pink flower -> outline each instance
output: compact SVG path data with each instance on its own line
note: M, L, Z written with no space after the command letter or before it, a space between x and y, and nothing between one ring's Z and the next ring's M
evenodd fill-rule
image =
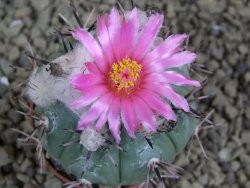
M93 60L92 62L87 62L86 66L89 73L76 75L71 80L71 84L82 93L82 97L73 102L71 106L75 108L89 107L87 112L82 115L78 123L78 129L83 129L91 125L95 125L96 129L100 130L108 121L109 129L118 143L121 141L120 134L121 125L122 123L130 137L135 138L135 132L142 127L148 131L155 132L157 129L154 116L159 115L163 116L168 120L176 121L176 116L165 99L166 98L175 106L182 109L188 113L189 107L187 100L175 91L172 85L182 86L183 85L200 86L198 81L191 80L176 72L168 69L181 66L192 63L196 58L196 54L188 51L182 51L181 45L187 36L185 34L179 35L173 35L161 42L158 46L154 47L154 41L162 25L164 16L156 13L150 16L141 29L139 29L139 24L138 11L135 7L126 17L113 8L109 15L102 16L97 19L97 40L88 32L83 29L75 29L72 33L73 37L82 43L87 49L91 55Z

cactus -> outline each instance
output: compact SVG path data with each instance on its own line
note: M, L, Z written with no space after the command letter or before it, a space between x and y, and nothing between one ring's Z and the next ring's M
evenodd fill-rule
M93 122L83 123L85 117L91 114L91 108L89 104L77 109L71 107L79 106L78 98L83 94L79 85L77 76L88 75L95 71L92 62L96 60L95 56L97 52L93 52L90 46L95 44L84 29L76 29L72 31L73 37L81 42L76 43L73 50L61 56L34 69L30 77L28 93L31 100L37 105L36 112L46 119L43 124L46 127L44 147L49 157L54 161L70 176L77 180L85 180L88 182L106 185L130 185L145 181L149 176L152 169L157 166L167 169L173 167L170 165L173 161L178 153L182 151L191 136L195 132L196 119L188 115L189 109L196 109L195 102L187 104L185 99L180 96L185 96L192 90L192 86L199 86L199 82L188 79L189 75L189 68L188 63L192 63L195 59L194 54L186 51L181 54L181 44L187 35L174 35L168 38L175 46L161 46L161 50L172 48L171 54L164 54L169 56L169 63L175 63L179 65L172 65L170 72L175 76L179 83L174 83L173 89L175 97L171 98L167 95L168 100L164 99L167 108L172 103L174 107L167 113L157 113L158 108L153 110L156 120L153 127L147 126L145 122L141 121L140 126L136 128L132 125L127 123L123 113L122 117L120 130L114 130L108 121L98 129L95 128L96 118L93 118ZM133 61L141 55L136 54L132 60L128 59L123 59L117 63L118 69L113 66L109 74L109 78L117 85L111 86L113 90L117 89L116 93L121 93L127 97L137 89L135 85L138 78L142 73L140 72L144 65ZM158 14L148 17L146 13L133 8L124 18L124 24L131 24L132 18L137 13L139 17L138 30L143 30L144 26L155 19L160 23L151 32L156 33L161 24L163 17ZM158 36L152 46L157 47L164 40ZM112 18L122 17L115 8L111 13L114 17ZM172 170L166 170L173 175L178 175ZM132 25L125 25L123 29L128 29ZM121 74L130 75L124 79ZM156 175L160 176L158 169L156 168ZM175 98L183 102L177 102L173 100ZM124 65L130 67L123 70ZM124 72L115 72L120 69ZM100 20L99 27L103 24ZM178 57L179 52L183 57ZM178 58L173 58L176 53ZM129 94L123 94L129 90ZM96 33L100 35L100 30ZM105 108L104 105L99 108ZM99 49L96 45L94 48Z
M127 185L144 181L147 176L147 163L153 158L158 158L166 162L171 163L178 152L182 151L190 137L194 132L196 123L195 119L181 112L178 116L178 122L175 128L169 132L165 132L154 135L151 139L153 148L150 147L142 135L137 135L135 140L132 140L126 133L122 133L122 140L120 145L125 151L121 151L112 145L107 146L108 153L105 148L93 152L86 171L83 177L91 182L106 185L116 185L120 184ZM50 123L46 135L46 139L45 148L50 157L59 163L66 172L75 176L77 180L81 178L84 163L86 160L87 150L79 144L72 145L65 147L61 147L62 144L77 140L80 140L80 135L64 130L67 129L76 129L78 119L77 115L61 102L58 102L48 107L37 110L42 114L48 117ZM116 164L112 162L109 157L109 152Z

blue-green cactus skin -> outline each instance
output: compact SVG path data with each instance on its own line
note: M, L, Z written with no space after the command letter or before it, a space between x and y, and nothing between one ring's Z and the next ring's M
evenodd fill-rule
M177 153L181 151L185 146L190 137L193 133L195 128L195 120L183 113L178 114L178 122L173 131L154 135L151 140L153 146L153 150L148 144L143 136L137 134L135 140L131 139L123 130L122 135L121 147L126 151L120 151L113 145L108 146L111 155L117 165L116 167L108 156L105 149L99 149L95 152L93 152L89 161L88 167L83 177L91 182L106 185L116 185L121 184L125 185L137 183L145 180L147 173L147 164L150 159L154 157L169 163L173 161ZM65 147L61 146L64 143L79 139L79 135L63 130L66 129L76 129L78 118L78 116L69 109L62 103L59 102L52 106L42 110L42 113L49 117L51 129L47 131L46 136L45 148L50 157L58 162L68 174L71 174L81 179L82 169L83 165L86 159L87 151L80 144L76 144Z
M79 139L79 135L65 130L63 129L76 129L77 122L79 117L61 102L57 102L57 103L44 109L38 108L38 111L42 114L46 115L49 119L50 127L46 134L45 149L51 158L57 161L69 175L73 175L78 179L83 178L89 180L90 182L105 185L129 185L144 181L147 176L147 164L151 158L158 158L170 164L174 160L176 155L183 149L195 130L196 120L193 118L181 112L178 113L178 118L176 127L170 132L159 133L154 135L151 140L153 146L153 150L142 135L137 134L135 140L131 139L124 130L122 132L121 147L126 151L121 151L113 145L108 146L109 152L117 165L116 167L112 161L111 161L105 148L101 148L94 152L92 154L88 164L88 167L83 176L81 177L83 165L86 160L87 150L79 144L75 144L66 147L60 146L64 143ZM189 92L191 88L185 87L176 87L177 91L184 96ZM185 67L181 70L177 70L187 74L188 69ZM189 105L194 107L194 103Z

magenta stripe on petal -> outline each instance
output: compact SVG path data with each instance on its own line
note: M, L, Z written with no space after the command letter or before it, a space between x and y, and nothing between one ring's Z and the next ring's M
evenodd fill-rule
M91 94L87 94L83 96L82 96L74 101L70 104L70 107L74 109L78 109L86 106L90 104L96 100L99 96L94 96L94 98Z
M109 94L107 94L103 96L98 99L93 104L86 113L82 116L78 122L78 129L79 129L83 128L92 123L98 118L105 109L105 108L102 107L107 107L109 105L111 98L111 94L107 93Z
M144 101L140 98L136 96L135 95L132 99L134 105L135 111L137 115L139 120L141 121L143 126L148 130L154 132L156 131L156 127L154 115L152 111Z
M117 9L116 8L112 8L111 13L109 15L109 19L110 23L109 28L108 26L110 40L112 45L112 49L114 53L114 55L116 59L116 61L121 59L121 32L121 17Z
M149 64L149 63L147 64L143 64L143 68L142 70L144 75L147 75L145 76L152 74L159 74L157 73L165 71L159 64L153 63Z
M99 41L100 42L102 46L103 52L107 60L107 62L111 64L114 60L114 57L112 47L112 43L111 43L107 23L107 16L103 16L98 18L97 19L97 34Z
M71 108L78 109L82 107L84 107L90 104L96 100L98 98L107 92L108 92L107 88L104 86L97 86L95 87L91 87L85 90L86 91L86 95L85 93L84 96L81 97L71 103L70 106Z
M102 112L102 110L100 109L95 108L91 108L86 114L84 113L80 118L78 122L78 130L81 130L85 128L91 124L94 122L92 121L95 121ZM94 103L95 104L97 101Z
M116 98L114 98L110 106L109 112L108 115L109 128L117 143L120 143L121 138L120 135L120 99Z
M137 121L136 120L135 114L132 101L130 99L124 98L121 102L121 115L122 121L124 125L124 126L128 133L130 137L135 138L135 134L134 133Z
M161 115L165 117L166 119L176 121L176 116L175 114L167 102L166 102L159 96L153 92L143 89L142 88L140 95L141 98L153 109Z
M83 88L78 88L78 90L82 92L84 94L90 93L91 95L95 95L100 93L104 93L109 91L106 85L107 84L98 84L94 85L89 85L89 86L84 88L82 87Z
M164 78L164 82L170 84L172 84L180 86L185 85L189 85L193 86L198 87L200 86L200 82L199 82L195 80L191 80L182 75L177 72L173 71L167 71L163 73L160 75Z
M169 86L164 85L166 86L163 87L166 92L165 95L176 107L178 107L182 108L185 112L189 112L190 110L189 105L186 99L182 96L174 91L174 89Z
M164 16L159 14L155 14L151 16L150 17L148 21L141 32L138 40L136 45L134 49L133 58L137 60L138 61L140 61L144 56L153 43L157 34L159 31L162 25L164 17L162 17Z
M123 20L122 29L122 41L120 45L121 45L121 56L123 57L130 56L130 55L132 51L132 46L134 46L136 36L139 24L138 16L138 12L137 8L134 8L130 13L127 21Z
M179 107L185 111L188 112L190 111L188 103L186 99L182 96L174 91L174 89L170 86L166 84L164 85L160 85L152 83L148 83L148 84L144 86L144 88L150 90L159 94L164 97L165 97L170 100L170 101L174 106Z
M80 121L81 121L82 118L84 118L84 114L82 114L80 118L80 120L78 122L77 126L77 130L82 130L88 127L89 125L90 127L92 123L84 124L84 125L79 122Z
M150 63L160 58L165 58L165 59L169 57L175 53L177 48L179 51L180 49L179 47L187 37L187 35L185 34L181 34L179 35L172 35L170 36L164 41L156 47L153 51L148 53L145 57L145 59L146 63Z
M107 121L108 119L108 109L104 110L104 111L101 115L97 121L95 127L96 125L96 130L99 131L101 130Z
M108 99L103 106L100 107L104 110L103 111L102 114L100 116L97 121L95 127L96 125L96 130L98 131L102 129L103 125L104 126L108 119L108 114L110 106L110 104L112 100L112 96L109 92L107 95L106 93L106 97L108 97Z
M110 25L108 29L109 29L110 36L112 36L116 34L116 33L119 29L121 25L121 17L118 10L114 7L113 7L109 15L109 19Z
M79 28L72 31L72 36L77 40L81 42L87 49L95 60L97 64L100 68L100 69L105 70L105 63L103 59L102 61L102 57L103 55L102 50L99 44L98 43L90 33L82 29Z
M94 62L86 62L85 64L87 69L90 73L101 74L101 73L97 66Z
M189 64L195 61L196 57L196 54L192 52L186 51L185 51L175 54L169 58L160 60L154 63L160 64L160 66L164 69L170 68L183 66L184 65Z
M77 89L81 89L80 90L90 86L94 86L94 85L102 83L104 79L104 76L96 74L78 74L76 75L75 75L70 78L70 82L73 87Z
M143 87L146 86L148 85L146 84L156 83L165 82L165 79L161 74L157 73L149 73L145 76L144 80L145 84L144 83Z
M145 84L150 83L156 83L171 84L179 86L188 85L198 87L200 87L200 82L195 80L192 80L182 75L177 72L173 71L169 71L163 72L162 71L158 73L153 73L149 72L145 77L144 80Z

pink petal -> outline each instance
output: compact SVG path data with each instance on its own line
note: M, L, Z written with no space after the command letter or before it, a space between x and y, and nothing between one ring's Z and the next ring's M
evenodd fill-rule
M166 86L165 84L164 90L166 90L165 95L176 107L178 107L182 108L185 112L189 112L190 110L189 105L186 99L182 96L175 92L174 89L169 86Z
M73 87L80 90L85 88L91 86L102 83L104 79L104 76L96 74L79 74L75 75L70 78L70 82Z
M177 72L173 71L165 71L167 72L155 73L150 73L144 77L146 78L143 80L147 83L158 83L160 82L166 84L171 84L179 86L188 85L194 86L199 88L200 84L199 82L195 80L191 80L182 75Z
M106 84L98 84L94 85L90 85L87 87L83 88L79 88L80 91L85 94L90 93L93 95L95 95L101 93L105 93L109 91L109 89L108 89Z
M160 58L165 58L165 59L171 56L176 50L177 48L179 51L179 47L183 42L186 38L187 36L186 34L183 34L179 35L172 35L170 36L164 41L160 44L151 52L146 55L145 58L146 63L150 63Z
M164 69L172 68L175 67L179 67L184 65L189 64L195 61L196 57L196 54L188 51L185 51L175 54L169 58L160 60L155 63L158 64Z
M77 128L78 130L82 130L89 126L94 122L92 121L95 121L98 117L95 116L93 119L93 116L91 120L90 117L87 121L86 118L85 114L82 114L78 122Z
M85 114L83 114L78 122L78 129L82 129L84 128L95 121L100 115L104 112L105 108L102 108L109 105L111 98L111 94L107 94L101 97L96 101L93 104Z
M107 92L108 92L107 88L104 86L97 86L93 87L90 87L84 91L87 93L83 96L79 98L70 104L70 107L75 109L79 109L80 108L88 105L95 101L95 100Z
M133 53L132 57L138 61L140 61L144 56L147 52L150 47L153 43L157 34L159 31L162 25L164 17L162 17L164 16L159 14L155 14L151 16L141 32Z
M174 112L172 110L167 102L163 101L163 99L156 94L150 91L143 89L142 88L140 95L140 96L150 107L163 116L167 119L170 120L176 121L176 116Z
M113 63L114 59L114 57L112 47L112 43L111 43L107 23L107 18L106 16L102 16L102 17L97 18L97 35L100 43L101 43L103 51L103 53L105 56L107 60L108 63L109 61L109 64Z
M104 110L104 111L101 115L97 121L95 127L96 125L96 130L99 131L101 130L107 121L108 119L108 109Z
M121 17L118 10L114 7L114 9L113 7L109 15L109 19L110 23L109 30L110 36L112 36L116 34L116 33L119 29L121 25Z
M70 107L74 109L78 109L88 105L95 101L99 96L92 96L91 94L87 94L83 96L82 96L74 101L70 104Z
M109 112L108 115L109 128L117 143L120 143L121 138L120 135L120 99L118 98L114 98L110 106Z
M85 63L87 70L91 73L100 74L101 73L99 69L94 62L87 62Z
M163 76L164 80L165 83L172 84L180 86L185 85L189 85L193 86L198 87L200 86L200 82L193 80L191 80L182 75L177 72L173 71L168 71L161 74Z
M134 44L138 28L139 23L138 16L138 12L137 8L134 8L130 13L127 21L124 20L123 24L122 25L122 35L121 52L121 56L124 57L128 56L130 55L132 50L131 47L135 45Z
M182 96L174 91L174 89L170 86L166 84L164 85L160 85L152 83L150 85L149 83L145 85L144 88L158 93L162 96L168 98L170 101L174 106L179 107L185 111L188 112L190 111L188 103L186 99Z
M124 125L124 126L128 133L130 137L135 138L134 131L135 131L136 123L137 123L134 110L132 101L130 99L124 98L121 102L121 115L122 121Z
M114 55L116 59L116 61L121 59L121 40L121 17L117 9L116 8L112 8L111 12L109 16L110 24L108 30L109 30L109 34L110 40L112 44L112 49L114 53Z
M156 73L158 72L154 73L150 73L145 76L144 80L145 84L141 87L146 88L147 88L151 86L151 84L163 84L161 85L167 84L166 79L164 77L164 72L160 73Z
M90 33L80 28L73 30L72 32L72 36L77 40L81 42L87 49L95 60L97 64L100 68L101 70L105 70L105 63L103 59L102 60L103 54L102 49L98 43Z
M158 74L158 72L160 72L165 71L161 68L163 67L161 67L155 63L148 64L144 64L144 61L143 64L142 74L147 76L148 75L153 74L151 73Z
M156 131L156 126L153 112L152 111L144 101L140 98L136 96L135 95L132 99L132 101L134 105L135 111L137 115L139 120L141 121L143 125L146 129L151 131L154 132Z

